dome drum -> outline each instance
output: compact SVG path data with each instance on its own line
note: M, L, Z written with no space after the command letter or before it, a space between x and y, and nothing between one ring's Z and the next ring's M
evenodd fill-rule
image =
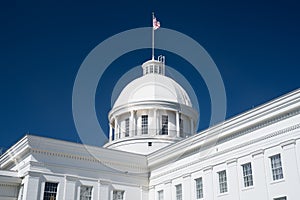
M185 90L177 83L169 77L164 76L164 58L161 57L159 60L151 60L146 62L142 65L143 71L143 76L134 80L125 87L122 91L109 114L109 141L104 147L146 155L159 149L195 134L198 121L198 113L192 106L190 99Z

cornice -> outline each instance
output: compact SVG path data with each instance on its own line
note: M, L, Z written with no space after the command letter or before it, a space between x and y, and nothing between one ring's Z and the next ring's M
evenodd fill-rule
M165 171L156 175L150 178L153 179L154 179L183 169L191 166L195 164L203 162L207 160L230 152L236 150L253 144L258 142L263 141L282 134L288 133L294 130L299 129L300 129L300 123L293 126L287 127L287 128L272 132L269 134L265 136L248 141L235 146L224 150L223 151L219 151L214 153L195 160L194 161L177 167L171 170ZM212 169L213 167L214 166L210 166L202 169L204 171L208 169ZM257 152L264 152L261 150ZM255 156L255 153L252 153L252 155L254 154Z
M28 139L28 135L25 135L23 138L10 148L3 154L1 155L0 160L0 167L1 169L5 169L8 166L13 163L18 163L18 160L22 159L22 157L28 153L30 149L30 147Z
M133 164L129 162L125 163L126 162L120 162L104 159L98 159L91 156L82 156L74 154L69 153L57 152L46 150L32 148L30 151L32 152L30 153L35 153L53 157L61 157L75 160L92 162L95 163L100 163L107 166L116 166L128 168L133 169L144 172L148 172L148 168L146 167L142 167L139 165Z
M115 108L113 108L109 113L108 118L111 122L113 116L117 116L124 113L137 110L144 109L161 109L173 111L179 111L183 113L184 114L192 115L196 122L198 119L198 115L197 111L193 108L189 106L182 104L173 102L156 100L151 100L153 101L142 101L119 106Z
M169 142L170 144L182 140L182 138L174 137L176 136L172 137L168 135L156 135L152 134L154 135L143 135L128 137L123 138L116 140L113 141L104 145L104 147L108 148L112 146L119 145L117 144L122 144L126 142L126 144L131 142L134 143L135 143L139 142L144 143L151 140L151 141L156 142L160 142L158 141L165 142Z
M130 177L133 179L137 179L141 180L143 179L147 179L148 175L147 174L137 173L131 174L123 172L116 172L115 170L99 169L84 167L79 167L72 165L53 163L42 163L42 164L45 168L45 170L41 168L36 169L34 166L40 166L41 164L40 162L36 162L32 161L33 162L30 162L31 167L30 171L26 171L24 175L22 177L29 175L29 176L36 177L40 177L46 175L55 176L67 179L74 180L86 180L99 182L103 184L105 183L109 184L114 183L118 183L123 184L125 183L114 181L113 182L110 178L114 176L117 177ZM65 169L74 170L80 170L97 174L103 174L107 175L110 179L105 179L93 178L84 176L70 174L60 173L51 173L51 170L49 171L52 167ZM138 184L130 184L135 186Z

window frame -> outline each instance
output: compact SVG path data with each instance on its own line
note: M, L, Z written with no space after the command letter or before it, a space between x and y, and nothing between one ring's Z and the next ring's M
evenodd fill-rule
M55 194L54 199L55 200L57 200L57 196L59 184L58 182L53 182L47 181L46 183L45 181L43 196L43 200L48 200L48 199L50 200L51 196L48 197L48 195L46 196L44 195L49 194L52 195L50 194ZM55 191L51 191L49 188L46 192L47 186L47 184L55 184L56 186L55 190L54 188Z
M250 187L254 185L253 178L252 166L251 162L247 162L249 163L246 163L242 165L240 166L242 166L243 178L243 184L244 188Z
M227 193L228 191L227 176L226 170L223 170L218 172L219 188L219 193L222 194Z
M282 164L281 158L281 154L280 153L269 157L270 159L272 175L272 180L275 181L281 180L284 179Z
M176 186L175 184L176 196L176 200L182 200L182 184L177 184Z
M157 191L157 194L158 200L164 200L164 190L161 190Z
M154 73L154 66L152 65L148 66L150 67L150 72L148 73Z
M169 122L168 115L162 115L161 118L161 135L168 135L169 131L168 126Z
M125 121L125 137L129 137L130 133L129 135L130 127L130 122L129 118L126 118Z
M196 197L196 199L202 199L204 195L203 192L203 181L202 177L198 177L200 178L196 178L195 181Z
M179 122L180 132L179 133L180 137L184 138L185 134L184 136L184 120L181 118L179 118Z
M144 135L148 134L148 115L141 115L141 134Z
M92 200L93 188L93 186L82 185L80 186L80 190L79 199L82 200L86 200L87 199ZM86 194L82 194L82 188L89 188L90 190L88 196L81 196Z
M113 190L112 193L112 199L114 200L124 200L125 198L125 191L123 190ZM119 191L120 192L122 196L121 199L117 196L116 199L115 199L115 193L118 193L116 195L118 195Z

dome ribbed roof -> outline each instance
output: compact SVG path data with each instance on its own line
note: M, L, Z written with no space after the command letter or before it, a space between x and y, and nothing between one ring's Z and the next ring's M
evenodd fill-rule
M192 107L190 99L185 90L177 83L172 79L163 75L157 74L147 74L129 83L122 91L115 103L114 108L128 104L140 102L145 101L167 101L181 104Z

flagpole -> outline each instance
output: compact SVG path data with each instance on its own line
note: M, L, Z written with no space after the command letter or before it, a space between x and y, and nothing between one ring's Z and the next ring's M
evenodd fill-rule
M152 12L152 60L154 60L154 31L153 22L154 16L154 12Z

